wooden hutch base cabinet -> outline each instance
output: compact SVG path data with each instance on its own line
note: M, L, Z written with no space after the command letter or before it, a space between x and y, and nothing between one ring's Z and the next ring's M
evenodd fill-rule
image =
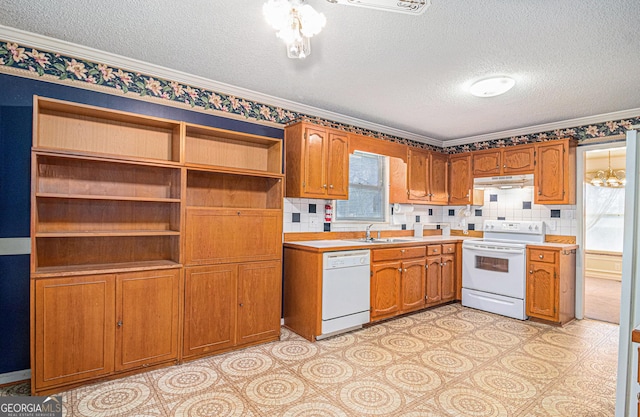
M282 206L283 199L282 140L274 139L43 98L34 96L34 135L32 157L31 353L32 395L44 395L100 379L112 378L236 348L280 338Z

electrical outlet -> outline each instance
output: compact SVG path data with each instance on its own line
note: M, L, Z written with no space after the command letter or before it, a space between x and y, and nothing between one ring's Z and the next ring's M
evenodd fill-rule
M552 231L556 231L557 226L557 222L554 220L550 220L545 222L546 224L547 230Z

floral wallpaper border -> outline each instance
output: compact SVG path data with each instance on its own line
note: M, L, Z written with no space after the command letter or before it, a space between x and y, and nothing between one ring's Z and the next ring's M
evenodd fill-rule
M546 141L569 136L580 140L623 134L629 126L640 123L640 116L632 118L520 136L442 148L407 139L333 121L234 96L144 74L47 51L41 51L29 47L6 41L0 41L0 67L7 67L28 72L30 76L53 77L62 80L114 89L126 95L136 95L143 98L149 97L187 105L214 113L231 114L259 121L263 121L286 125L300 120L304 120L348 132L408 145L419 148L449 153L456 153Z

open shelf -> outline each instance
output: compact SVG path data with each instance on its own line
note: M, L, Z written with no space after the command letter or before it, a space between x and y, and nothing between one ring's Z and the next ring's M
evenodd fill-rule
M35 97L34 107L35 111L34 148L39 149L70 150L96 154L129 157L162 161L180 162L180 123L173 121L116 111L40 97Z
M265 177L193 170L187 170L187 207L247 208L264 209L281 209L283 201L282 190L282 177Z
M171 203L178 203L182 200L178 198L164 198L142 197L111 196L79 194L68 194L46 193L36 193L37 198L66 199L96 200L130 201L148 202Z
M185 151L185 163L193 166L225 167L240 170L247 170L274 173L282 173L282 140L196 125L186 124Z
M168 260L156 260L154 261L148 261L128 262L105 264L92 264L64 266L40 267L36 269L35 277L40 278L65 276L84 275L90 272L98 271L101 273L115 273L141 271L149 270L172 269L181 267L182 265L176 262Z
M161 234L172 233L179 234L180 226L180 205L176 202L137 201L123 200L44 198L38 198L36 204L36 210L37 222L35 230L37 236L45 236L45 233L79 233L83 235L90 233L119 233L123 235L141 234L141 230L148 234L152 233Z
M122 236L92 236L36 237L36 250L37 254L35 270L40 271L44 268L70 269L87 268L92 265L106 265L109 269L113 264L131 263L168 262L179 263L179 236L174 234L140 236L136 235Z
M167 231L145 230L133 230L131 231L92 231L80 232L82 231L74 232L37 232L36 237L44 238L85 237L129 237L142 236L140 237L149 236L180 236L180 231Z

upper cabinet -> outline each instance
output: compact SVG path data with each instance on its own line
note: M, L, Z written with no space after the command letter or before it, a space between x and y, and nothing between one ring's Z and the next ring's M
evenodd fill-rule
M473 177L493 176L517 174L528 174L534 172L534 145L524 145L512 147L473 152Z
M472 153L464 153L462 154L454 154L449 157L449 204L454 205L464 205L468 204L475 205L482 205L484 200L484 190L473 190L472 160Z
M564 139L540 143L535 145L536 153L536 159L534 184L534 202L537 204L575 204L575 166L576 162L575 147L575 141L568 139Z
M526 174L533 173L534 169L534 145L522 145L502 149L502 172L504 175L519 174Z
M392 158L390 164L390 203L408 203L442 205L447 204L449 195L448 188L448 159L446 155L412 148L408 148L407 163L399 158Z
M348 135L343 132L308 123L300 122L287 127L285 133L286 197L322 198L333 199L348 199L349 163L349 142Z

